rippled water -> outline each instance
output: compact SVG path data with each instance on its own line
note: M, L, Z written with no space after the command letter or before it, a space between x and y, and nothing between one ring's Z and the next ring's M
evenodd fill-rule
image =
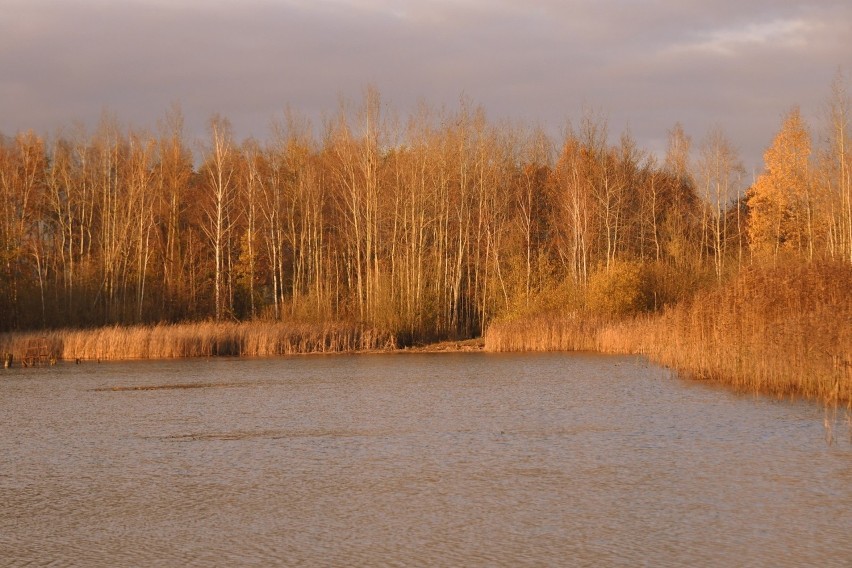
M63 365L43 370L12 369L0 376L0 565L149 565L472 566L477 565L852 566L852 444L843 425L833 446L825 443L824 410L813 404L736 395L720 388L680 381L638 358L572 354L529 355L411 354Z

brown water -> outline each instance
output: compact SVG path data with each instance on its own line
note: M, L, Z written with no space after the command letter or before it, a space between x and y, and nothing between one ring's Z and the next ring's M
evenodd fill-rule
M256 360L205 360L69 365L40 370L12 369L0 375L0 565L166 566L303 565L316 566L637 565L660 566L852 566L852 448L845 425L838 427L835 445L825 444L824 412L818 405L736 395L720 388L680 381L637 358L571 354L532 355L420 354L308 357Z

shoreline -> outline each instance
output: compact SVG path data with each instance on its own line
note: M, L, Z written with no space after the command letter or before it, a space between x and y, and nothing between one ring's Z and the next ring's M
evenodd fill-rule
M852 315L852 269L834 262L788 267L759 267L745 270L725 283L702 291L688 299L657 312L614 318L581 311L532 314L493 322L481 337L401 346L394 332L355 322L338 321L303 323L268 321L188 322L184 323L0 333L0 355L13 354L13 366L20 366L28 355L36 363L156 360L209 357L262 357L313 354L372 354L506 352L567 352L586 351L608 354L641 355L687 379L718 383L739 392L769 395L779 398L796 397L852 410Z
M302 355L442 353L486 352L484 337L421 343L399 347L394 336L389 333L347 324L337 324L317 326L283 324L279 322L265 322L221 323L201 322L147 326L116 326L88 329L70 329L0 333L0 354L5 362L10 355L12 368L46 366L58 363L88 363L228 357L236 358L275 357Z
M54 366L59 363L65 365L157 361L172 361L192 359L239 359L332 356L345 355L395 355L418 354L501 353L527 353L532 354L555 353L593 353L601 355L629 355L642 357L651 363L670 370L681 380L704 382L737 392L783 399L812 401L828 407L852 409L852 400L839 396L838 392L830 399L796 388L781 390L766 385L762 388L748 388L731 378L707 373L698 373L691 369L666 360L646 347L629 349L623 345L616 347L604 340L602 345L598 336L597 345L568 349L548 349L534 348L503 350L488 347L488 341L485 336L462 340L448 340L402 347L389 347L360 349L292 352L254 355L248 354L235 354L130 357L78 358L54 358L48 364L22 365L18 357L11 366L16 369ZM625 323L621 322L599 328L598 333L604 336ZM32 332L18 334L6 332L5 337L17 335L28 337ZM0 348L0 353L5 354Z

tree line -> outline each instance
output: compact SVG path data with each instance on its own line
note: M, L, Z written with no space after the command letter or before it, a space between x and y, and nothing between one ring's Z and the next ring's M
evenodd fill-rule
M656 309L687 296L704 282L719 281L753 259L840 258L852 263L852 189L848 140L849 100L840 77L832 87L825 124L815 139L796 108L789 111L765 154L765 171L749 186L735 146L716 128L695 145L678 124L669 130L667 152L661 159L641 149L627 131L613 143L604 117L588 113L556 143L539 128L488 121L483 110L464 100L454 111L437 111L424 105L403 119L392 114L372 88L354 110L346 104L318 129L293 112L274 125L269 141L235 140L227 118L212 116L207 137L195 152L185 138L179 108L169 110L155 133L124 127L107 115L91 135L78 126L47 140L29 131L0 139L0 330L208 320L356 321L390 330L404 340L475 336L493 320L552 310L588 310L611 313Z

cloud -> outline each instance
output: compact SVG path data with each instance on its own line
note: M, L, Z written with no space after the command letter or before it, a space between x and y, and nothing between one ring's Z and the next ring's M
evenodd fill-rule
M568 117L578 117L584 105L606 110L614 133L628 126L641 145L654 146L678 120L698 139L713 125L721 124L749 161L757 162L786 109L796 103L815 117L837 65L852 69L847 37L852 25L852 8L847 1L721 0L712 3L696 0L541 0L522 3L510 0L423 0L415 2L376 0L5 0L0 22L0 131L7 133L29 128L48 133L79 118L93 128L105 106L126 122L152 128L174 100L182 103L191 136L204 136L206 118L216 111L229 118L239 136L267 137L269 121L288 105L319 122L323 113L333 113L340 97L358 100L367 84L375 85L391 105L405 115L421 101L454 107L462 94L483 105L493 119L513 118L540 123L557 134Z
M801 19L777 20L765 22L754 22L743 25L710 30L702 33L698 39L685 43L672 45L669 49L677 53L707 53L731 57L736 57L755 47L770 46L774 49L802 49L807 47L809 37L823 26Z

